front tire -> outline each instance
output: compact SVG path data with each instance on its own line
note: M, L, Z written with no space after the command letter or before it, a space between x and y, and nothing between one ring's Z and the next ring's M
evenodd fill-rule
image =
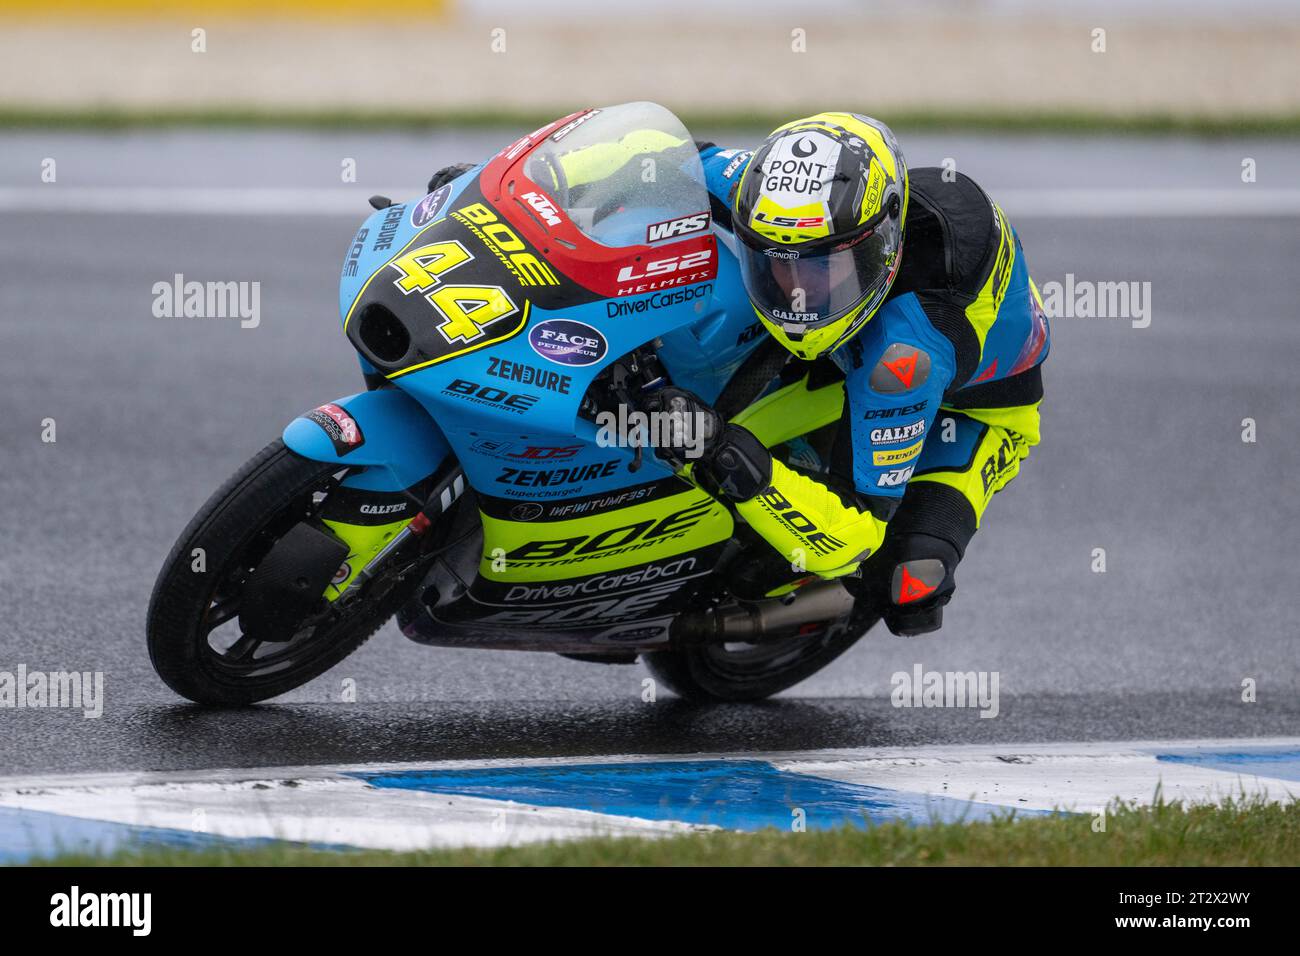
M162 567L150 601L146 626L149 654L155 670L170 689L196 703L214 705L246 705L282 694L324 673L363 644L419 586L418 572L389 583L382 596L371 599L366 594L343 609L332 608L322 599L317 613L280 641L256 641L243 634L238 620L240 587L277 540L299 522L312 520L322 501L339 482L346 468L299 457L277 439L257 454L208 499L177 540Z

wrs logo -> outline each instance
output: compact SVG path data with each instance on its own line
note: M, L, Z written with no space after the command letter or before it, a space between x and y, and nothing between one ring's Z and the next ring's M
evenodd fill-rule
M647 242L651 243L663 240L697 233L709 229L710 215L707 211L688 216L650 224L647 229Z

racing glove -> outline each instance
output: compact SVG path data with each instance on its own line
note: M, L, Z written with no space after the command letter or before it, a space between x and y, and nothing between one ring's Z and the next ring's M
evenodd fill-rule
M752 433L740 426L726 423L720 414L696 395L688 390L667 386L654 393L644 405L645 409L662 416L653 436L655 455L675 472L735 501L742 501L752 497L769 483L771 472L771 454Z
M657 422L652 423L648 439L657 457L679 475L688 475L691 466L710 456L727 424L721 416L710 406L691 391L666 385L650 395L642 404L643 409L657 418Z

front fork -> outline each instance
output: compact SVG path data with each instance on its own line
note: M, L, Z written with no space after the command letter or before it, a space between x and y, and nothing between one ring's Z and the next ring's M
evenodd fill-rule
M351 601L404 546L424 533L460 496L466 488L465 478L439 426L413 398L396 388L382 388L342 398L305 413L285 427L283 439L288 448L303 457L348 468L348 473L323 504L321 520L348 548L348 555L324 593L329 602Z
M408 521L401 521L375 528L326 519L325 523L349 546L349 558L326 591L327 600L342 605L357 596L369 581L407 544L421 537L460 498L466 487L464 473L458 464L449 461L435 481L419 511ZM363 566L358 559L369 556Z

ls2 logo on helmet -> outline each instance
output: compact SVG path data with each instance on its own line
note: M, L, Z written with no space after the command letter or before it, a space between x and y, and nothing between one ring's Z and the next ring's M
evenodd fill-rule
M793 217L787 216L770 216L760 210L754 214L754 221L768 225L786 228L815 228L825 226L827 217L821 216Z
M528 341L534 351L545 359L560 364L572 366L587 366L599 362L606 354L608 347L604 336L596 329L584 323L561 319L551 319L539 323L529 330Z
M451 184L445 184L426 196L412 208L411 217L411 224L417 228L421 228L435 219L445 203L451 191Z

